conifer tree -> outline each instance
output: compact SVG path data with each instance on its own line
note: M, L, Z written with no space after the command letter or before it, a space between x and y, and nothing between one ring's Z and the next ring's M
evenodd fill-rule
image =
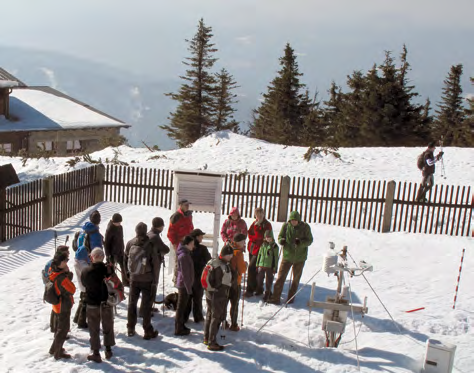
M314 147L327 145L327 128L324 116L324 111L321 107L321 103L318 99L318 94L317 90L311 102L309 99L309 92L307 91L305 95L308 102L307 113L304 117L303 127L301 139L301 145Z
M438 105L438 109L436 112L438 115L435 125L435 132L438 137L443 137L445 145L458 146L469 146L471 142L471 130L469 124L466 120L466 113L463 102L461 82L461 78L463 71L463 65L460 64L452 66L448 75L444 82L443 94L441 101Z
M217 50L211 42L212 35L212 28L205 25L202 18L198 24L197 31L192 40L185 40L189 43L188 50L192 55L182 62L187 68L185 75L180 77L184 81L177 93L167 93L166 95L178 103L176 110L169 115L170 124L160 126L168 132L168 136L174 139L179 147L183 147L192 143L201 137L211 132L213 126L212 121L215 111L215 89L216 80L215 75L210 72L217 58L212 57Z
M213 128L215 131L226 130L230 130L235 133L239 133L239 124L233 117L235 110L232 105L238 102L234 99L238 96L232 92L236 88L238 88L237 84L227 70L224 67L220 72L215 74L217 82L215 96L216 96L215 107L215 117L213 123Z
M306 85L300 83L299 78L303 75L299 71L294 51L288 42L284 51L284 56L280 58L280 62L281 68L278 72L278 74L269 85L268 90L263 96L263 101L259 108L254 110L255 120L250 127L250 136L276 143L291 145L297 145L302 137L305 114L309 112L308 107L310 103L307 95L302 91Z
M470 127L471 139L471 146L474 145L474 96L471 96L471 97L467 99L468 103L468 107L466 110L466 120ZM472 85L474 85L474 79L472 76L470 79Z
M329 94L329 99L324 102L324 116L325 124L327 127L328 145L335 146L340 146L344 145L345 139L345 127L342 121L341 115L343 110L342 107L343 105L341 89L333 80L331 86L328 92Z

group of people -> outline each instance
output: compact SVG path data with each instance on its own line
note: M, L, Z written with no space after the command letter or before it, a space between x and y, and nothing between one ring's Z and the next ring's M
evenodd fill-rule
M298 212L290 212L289 221L283 224L276 241L271 223L266 219L263 208L255 209L255 220L248 229L237 208L232 208L221 229L221 236L224 244L217 257L212 259L207 247L202 244L205 234L201 229L195 229L189 200L182 199L176 212L171 216L167 236L172 247L171 252L176 258L173 280L178 290L174 335L187 336L192 330L186 326L192 312L194 323L204 322L204 343L210 351L220 351L225 348L217 343L217 332L222 327L238 333L239 302L243 291L246 298L263 295L263 301L274 304L280 304L283 287L291 269L292 273L291 285L286 302L293 303L312 239L310 226L302 221ZM135 237L125 244L122 225L122 216L117 213L112 216L104 237L98 228L102 217L97 210L91 213L82 230L74 238L74 266L77 284L80 290L79 303L73 320L78 326L89 330L92 353L88 357L89 361L101 362L100 325L102 325L105 358L110 359L113 355L112 348L115 344L114 333L114 304L109 301L109 291L104 280L120 271L123 285L129 287L127 315L127 336L135 336L138 317L143 317L144 340L156 338L159 333L151 323L159 279L165 256L171 250L160 237L165 225L163 219L157 216L152 220L150 231L145 223L139 222L135 228ZM63 346L70 328L70 316L76 290L73 280L73 274L68 265L69 257L69 246L59 246L53 259L46 264L44 271L46 278L53 283L60 300L59 304L53 306L51 317L51 330L55 335L50 351L56 360L71 358ZM202 304L204 292L207 309L205 317ZM228 309L230 314L230 325L226 320ZM274 287L272 281L279 270ZM245 290L241 288L243 277ZM245 251L249 253L245 261ZM137 306L141 295L141 305Z

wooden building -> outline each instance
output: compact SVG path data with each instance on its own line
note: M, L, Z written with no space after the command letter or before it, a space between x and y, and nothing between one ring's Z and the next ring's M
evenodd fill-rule
M45 151L58 156L62 156L82 152L90 152L101 150L111 140L119 137L121 128L127 128L131 126L122 121L96 109L57 90L46 86L28 86L17 78L0 68L0 154L9 154L16 155L22 150L31 155Z

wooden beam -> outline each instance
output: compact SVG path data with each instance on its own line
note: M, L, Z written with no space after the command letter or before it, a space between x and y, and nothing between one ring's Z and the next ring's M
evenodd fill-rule
M351 305L353 306L343 304L326 302L308 301L307 305L310 307L320 308L341 311L346 311L350 312L352 310L356 313L368 313L368 308L361 305Z

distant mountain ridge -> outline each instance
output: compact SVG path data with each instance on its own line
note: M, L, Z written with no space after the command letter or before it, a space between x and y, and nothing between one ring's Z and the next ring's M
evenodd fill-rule
M136 75L119 69L102 64L53 52L36 51L9 47L0 47L1 62L0 66L29 85L45 85L50 86L122 120L133 127L122 132L127 138L131 146L140 146L144 140L149 146L156 145L163 149L170 149L175 147L174 143L158 125L166 123L168 114L173 108L173 102L164 96L164 92L169 92L179 85L178 80L160 81L154 81L148 77Z

